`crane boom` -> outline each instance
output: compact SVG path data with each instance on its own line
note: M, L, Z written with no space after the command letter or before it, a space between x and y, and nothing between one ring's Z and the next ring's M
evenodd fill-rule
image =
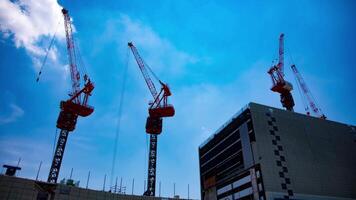
M139 54L135 46L134 46L132 42L129 42L128 45L132 51L132 52L139 67L142 74L149 89L154 99L157 99L158 95L158 93L152 80L149 75L147 70L145 67L145 63L144 61Z
M294 64L291 67L292 70L302 91L304 95L304 96L307 100L309 105L314 113L314 114L323 119L326 119L326 116L322 113L321 109L317 106L313 97L303 78L298 70ZM310 115L309 109L310 108L306 107L307 114Z
M283 32L280 36L279 41L279 61L278 66L279 70L284 78L284 36Z
M70 17L67 9L62 9L62 11L64 18L64 24L65 28L66 40L67 51L69 63L71 77L72 85L72 95L73 95L77 94L80 90L80 75L78 71L76 62L77 56L75 50L72 28ZM74 100L78 103L80 101L79 96Z

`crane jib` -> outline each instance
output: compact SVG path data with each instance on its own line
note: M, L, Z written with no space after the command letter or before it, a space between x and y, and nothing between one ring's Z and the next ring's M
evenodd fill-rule
M73 38L72 27L69 15L67 10L63 9L65 10L62 10L64 17L64 21L66 37L67 46L67 50L69 62L71 76L72 86L72 95L73 95L77 94L80 90L80 75L77 68L76 61L77 57L74 46L74 42Z
M157 99L158 97L158 93L153 82L152 81L149 75L147 70L146 70L144 61L143 60L139 54L137 50L133 44L131 43L129 43L129 46L132 51L133 54L142 74L144 77L146 83L154 99Z

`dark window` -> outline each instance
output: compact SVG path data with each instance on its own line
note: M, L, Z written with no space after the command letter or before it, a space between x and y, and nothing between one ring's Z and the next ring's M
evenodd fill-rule
M287 185L283 183L281 185L282 189L287 189Z
M253 130L253 126L252 121L251 119L247 124L248 130L249 131Z
M237 171L243 163L242 153L241 152L237 154L236 154L228 159L227 159L220 164L218 164L216 168L217 174L218 179L222 179L221 178L232 174L232 172Z
M276 161L277 166L282 166L282 162L280 161Z
M276 131L278 131L278 127L274 126L273 125L273 129Z
M275 135L275 132L272 130L270 130L270 134L273 135Z
M245 196L238 199L240 200L250 200L254 198L253 195L249 195L247 196Z
M280 160L283 161L285 161L285 157L284 156L280 156Z
M272 125L272 121L268 121L268 125Z
M283 172L288 172L288 171L287 167L283 167Z
M274 122L276 122L276 118L275 117L271 117L271 120Z
M283 172L279 172L279 176L282 178L284 178L284 173Z
M276 136L276 140L280 141L280 136Z
M201 168L201 174L202 174L218 166L220 162L221 163L222 163L232 155L238 152L239 151L241 151L241 143L240 141L236 143L228 148L225 149L224 152L218 152L222 154L220 154L211 160L210 161L202 162L202 160L200 160ZM211 156L210 158L212 158Z
M237 129L250 118L249 111L250 110L246 110L240 115L239 116L239 117L232 119L233 121L224 127L220 132L215 134L212 139L210 139L207 143L200 147L199 152L200 150L200 155L203 155L211 149L218 143L229 135L235 130Z
M289 178L285 178L286 185L287 184L291 184L290 179Z
M204 155L201 156L201 162L202 164L209 160L210 158L214 157L214 156L222 151L227 147L238 140L239 140L240 136L238 129L236 132L232 134L225 138L224 139L226 140L222 141L221 139L220 143L221 142L220 144L216 144L213 148Z
M277 157L279 155L279 151L278 150L274 150L274 153Z
M252 142L256 141L255 135L254 132L251 132L249 135L250 142Z
M276 140L272 140L272 144L275 145L277 145L277 141Z
M292 190L288 190L288 195L293 196L293 191Z
M277 147L279 151L283 151L283 147L279 145Z

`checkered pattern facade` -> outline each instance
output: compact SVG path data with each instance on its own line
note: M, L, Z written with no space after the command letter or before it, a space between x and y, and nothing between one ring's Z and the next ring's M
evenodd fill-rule
M269 133L272 139L272 144L274 147L275 162L276 165L279 170L279 175L281 182L281 187L286 193L286 195L284 195L284 199L292 199L294 195L290 178L288 174L288 168L284 151L284 148L281 141L281 137L279 133L278 127L276 122L276 118L273 116L271 112L267 112L266 115L268 119L267 121L269 128Z

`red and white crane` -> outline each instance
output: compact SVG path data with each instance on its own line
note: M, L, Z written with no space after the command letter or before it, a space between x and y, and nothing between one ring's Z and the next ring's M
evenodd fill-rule
M302 92L302 99L303 97L307 100L307 104L303 105L305 106L305 110L307 115L310 115L310 109L311 107L312 112L318 117L323 118L321 119L326 119L326 117L323 113L319 106L317 106L315 99L314 99L312 94L300 73L294 64L291 67L297 81ZM310 105L310 108L309 107Z
M61 165L68 136L69 132L74 130L75 128L78 116L85 117L89 116L94 110L94 108L88 105L88 99L95 86L93 85L86 73L82 79L77 67L77 57L78 57L74 43L74 40L72 30L72 26L69 14L67 10L63 8L62 13L64 17L64 22L66 37L66 43L69 62L69 66L70 70L72 91L69 95L70 97L68 100L60 102L60 111L56 126L60 129L60 135L59 135L51 166L48 178L48 182L52 183L56 183L57 181ZM80 90L81 85L82 80L84 85Z
M271 90L274 92L280 93L280 100L282 104L283 107L290 111L293 111L294 103L293 97L291 93L293 89L293 88L292 84L285 80L284 77L284 34L282 33L279 38L279 60L277 64L273 66L269 69L268 74L270 74L272 81L272 85L273 83Z
M154 75L152 71L149 67L144 61L139 54L136 48L131 41L128 45L132 52L143 76L153 98L153 102L149 103L149 107L148 111L149 115L146 122L146 133L150 135L150 144L148 166L147 189L144 193L145 196L155 196L156 180L156 173L157 151L157 137L162 131L162 118L166 117L170 117L174 116L175 112L173 105L168 104L168 98L171 94L169 87L155 76L161 86L160 92L157 92L155 85L150 77L148 69Z

